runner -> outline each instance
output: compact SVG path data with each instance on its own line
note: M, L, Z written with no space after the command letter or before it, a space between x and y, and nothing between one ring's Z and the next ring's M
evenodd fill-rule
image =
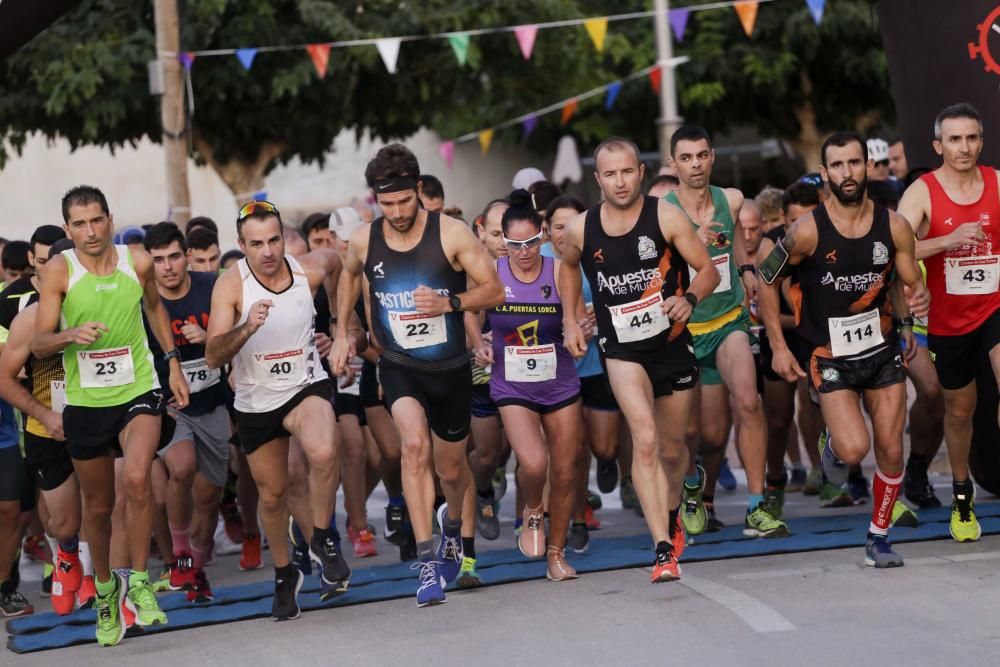
M685 324L697 302L711 294L720 277L682 211L669 203L641 195L644 170L636 144L626 138L614 137L604 140L595 151L596 179L606 201L577 216L566 231L559 285L562 300L571 304L581 299L581 265L594 291L594 306L599 334L597 339L614 394L632 434L634 449L632 476L657 553L651 579L653 583L680 578L678 561L686 541L679 514L682 480L687 467L686 426L698 370ZM565 345L576 359L586 355L587 342L575 312L564 312ZM688 266L697 272L691 280Z
M325 600L348 589L351 572L330 532L339 466L330 396L332 388L316 349L313 298L321 284L334 296L341 263L335 251L323 249L295 258L286 252L284 230L278 209L268 201L253 201L240 209L236 224L239 243L246 257L217 281L212 298L205 353L208 369L216 369L231 361L235 388L236 428L260 495L259 509L276 571L272 618L291 621L300 615L297 597L304 576L290 563L286 538L289 525L287 494L289 483L289 437L296 436L309 463L309 508L313 522L300 525L308 543L309 557L322 567L320 599ZM344 334L363 348L364 338L356 328L348 327L349 315L345 317Z
M51 246L58 241L66 238L64 228L54 225L42 225L34 231L29 242L29 250L26 257L32 269L30 273L6 285L0 295L0 351L6 342L7 332L16 315L24 309L29 302L37 301L37 292L40 282L39 273L48 259Z
M905 419L905 372L899 341L893 321L884 311L893 271L915 294L925 292L913 253L914 239L905 219L866 198L867 146L857 133L839 132L825 140L821 152L823 175L833 195L825 204L795 222L759 266L763 282L759 291L761 311L773 352L773 370L790 383L806 375L785 342L778 310L778 281L796 267L799 280L796 299L796 332L811 350L808 377L818 393L828 432L822 461L829 477L835 465L846 479L847 465L860 463L872 447L860 401L863 397L873 425L876 467L873 510L865 547L865 564L879 568L902 566L903 560L891 547L887 535L902 479L903 427ZM904 311L902 334L912 355L912 318Z
M504 429L518 458L518 487L524 498L523 523L517 546L528 558L547 557L547 578L555 582L578 577L576 571L565 560L564 550L574 498L573 490L581 419L580 384L572 358L563 345L562 328L563 307L557 287L561 261L541 256L542 219L532 207L530 193L518 189L509 196L510 207L504 212L501 225L508 255L497 259L495 267L506 292L505 303L486 311L493 341L485 343L475 335L476 357L480 366L493 366L490 382L491 397L497 402ZM547 545L544 521L543 494L547 481L550 485L548 500L550 523ZM577 312L577 319L583 318L583 300L564 309Z
M743 534L754 537L783 537L789 535L787 525L773 515L771 507L764 502L764 486L767 431L762 405L756 386L756 374L749 339L749 318L743 303L745 290L753 294L757 280L747 258L746 239L734 229L744 198L738 190L717 188L709 183L714 162L714 151L708 133L700 127L684 126L671 136L671 160L678 173L680 188L665 198L685 212L720 273L721 280L714 292L696 306L688 324L700 370L700 444L707 463L713 457L717 466L725 449L732 420L730 405L735 409L739 429L737 441L747 480L749 496ZM702 496L706 488L705 470L695 468L693 451L684 483L684 511L682 515L687 532L697 535L707 529L707 516Z
M184 240L187 248L187 261L190 272L205 272L216 274L220 273L221 263L221 257L217 233L204 226L199 226L191 230Z
M471 414L471 379L462 311L484 309L503 302L503 288L483 249L465 223L420 208L417 197L418 161L405 146L396 143L382 148L366 168L365 178L385 216L352 234L339 289L338 330L332 357L335 372L341 372L354 354L345 326L360 294L363 276L369 282L369 317L373 334L382 349L379 370L386 401L401 437L403 486L417 544L420 578L416 604L423 606L445 603L444 584L457 578L462 560L460 541L462 510L470 475L465 453ZM432 458L447 501L437 512L443 534L435 557L431 527L434 493L430 462ZM475 286L467 290L467 274Z
M26 461L20 452L18 426L14 411L6 401L0 401L0 614L8 618L33 614L34 608L18 590L20 579L17 563L20 553L20 547L24 527L21 517L22 512L31 512L34 508L34 487L28 482Z
M152 260L146 252L112 244L113 222L104 193L90 186L78 186L64 195L61 207L67 233L76 247L53 257L42 276L31 354L41 360L62 352L66 378L66 405L62 416L67 445L84 498L83 527L88 538L96 576L97 641L102 645L117 645L126 630L119 611L123 600L139 626L167 623L166 615L160 610L148 578L147 565L152 524L153 503L150 473L161 434L163 398L142 320L143 311L170 367L169 386L180 408L188 405L188 389L171 336L168 317L154 283ZM129 509L126 517L128 546L132 570L127 583L109 570L110 514L115 502L115 477L112 451L120 448L124 454L124 477Z
M975 487L969 476L969 456L977 398L976 373L988 355L998 384L1000 380L1000 306L1000 234L996 231L1000 213L1000 175L996 169L977 164L983 146L983 126L979 113L971 105L963 103L945 108L935 120L933 146L943 160L941 167L921 177L905 193L898 211L909 221L917 238L917 259L924 259L932 302L928 324L928 346L933 358L945 399L944 435L953 476L953 495L950 531L955 541L978 541L982 531L974 511Z

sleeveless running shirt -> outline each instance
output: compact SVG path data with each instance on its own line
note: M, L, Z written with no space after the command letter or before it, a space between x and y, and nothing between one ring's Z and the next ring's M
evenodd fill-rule
M521 282L511 271L508 256L497 259L497 271L506 293L505 303L487 311L486 316L493 333L492 342L494 366L490 381L491 395L494 400L517 399L545 405L556 405L579 394L580 385L573 359L563 345L562 306L556 287L554 271L555 260L545 256L538 277L530 283Z
M825 355L840 359L863 358L885 349L895 337L892 321L886 311L886 300L895 263L896 250L891 233L888 209L876 203L871 228L862 238L846 238L835 228L824 204L813 211L818 237L816 251L797 266L799 282L791 291L797 314L797 333L812 347L825 351Z
M444 252L441 241L440 214L428 213L423 235L415 247L406 251L398 251L389 247L384 236L385 219L379 218L371 224L368 252L364 268L365 275L369 283L371 316L374 333L383 349L383 357L395 363L417 369L431 371L455 370L468 364L463 312L449 312L435 316L419 313L414 306L413 291L422 284L447 297L464 292L468 286L465 272L455 270Z
M117 263L115 271L107 276L98 276L86 271L73 249L63 251L69 273L67 290L61 309L61 328L65 331L90 321L99 321L109 328L92 345L71 344L64 349L63 354L66 382L66 404L81 407L112 407L122 405L143 394L160 387L153 366L153 361L142 319L143 288L136 274L127 245L116 245Z
M40 403L56 412L61 414L66 403L65 375L61 355L55 355L42 359L37 358L33 355L29 355L25 364L26 384L33 397ZM24 431L43 438L52 438L40 421L29 415L25 415ZM22 310L37 302L39 298L37 292L31 292L22 303Z
M237 327L245 322L252 303L269 298L274 303L264 323L247 341L233 359L232 364L235 387L235 409L244 413L262 413L274 410L282 406L304 388L328 377L321 365L315 342L313 295L306 274L295 258L285 255L285 261L293 282L281 292L272 291L261 284L251 270L245 258L237 263L242 281L242 308Z
M671 296L682 296L689 286L688 266L680 254L663 236L659 224L658 199L646 196L634 227L622 236L612 236L606 233L601 222L601 203L593 207L586 214L581 262L582 268L594 291L593 298L599 333L596 340L607 357L633 357L647 352L656 351L673 342L690 344L691 340L684 323L669 324L661 308L662 301Z
M933 172L921 176L928 189L931 204L929 229L925 239L947 236L965 222L980 222L986 239L980 246L964 246L925 258L926 283L931 295L928 329L929 334L948 336L962 335L973 331L1000 307L1000 292L998 285L1000 274L1000 198L996 172L993 168L979 165L984 184L983 192L978 201L965 205L956 203L949 197Z

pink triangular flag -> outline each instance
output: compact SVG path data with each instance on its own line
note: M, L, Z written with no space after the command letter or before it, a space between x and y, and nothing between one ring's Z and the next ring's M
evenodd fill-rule
M439 148L439 153L446 163L450 171L453 167L454 159L454 152L455 146L454 141L448 141L441 144Z
M515 35L518 41L522 55L525 60L529 60L531 57L538 29L536 25L526 25L514 28Z

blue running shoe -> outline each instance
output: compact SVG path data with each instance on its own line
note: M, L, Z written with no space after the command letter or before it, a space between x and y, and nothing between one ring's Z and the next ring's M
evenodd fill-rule
M875 534L868 532L865 549L865 565L877 568L886 568L901 567L904 565L902 557L893 551L891 546L886 536Z
M455 580L459 574L463 559L460 536L449 537L443 534L443 528L440 540L437 552L437 560L439 564L440 573L445 583L449 583ZM438 509L437 515L438 523L443 527L447 516L447 502Z
M832 444L832 435L827 427L821 435L819 439L819 444L823 469L827 479L837 487L843 486L847 481L849 474L849 466L840 460L833 451Z
M724 489L728 491L734 491L737 485L737 482L728 464L728 458L724 458L718 476L718 483Z
M418 570L420 583L416 595L418 607L434 606L446 602L446 597L444 592L445 580L441 575L439 568L440 563L436 561L419 561L410 565L411 569Z
M289 517L289 527L288 534L292 549L290 555L291 562L303 575L308 576L312 574L312 565L309 553L309 546L301 530L291 517Z

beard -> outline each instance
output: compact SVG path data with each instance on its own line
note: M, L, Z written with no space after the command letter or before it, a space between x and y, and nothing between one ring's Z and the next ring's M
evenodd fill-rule
M859 182L847 177L837 185L831 180L829 184L831 192L841 204L848 206L856 205L864 201L867 188L867 175ZM856 185L854 192L848 194L844 192L842 188L846 183L852 183Z

